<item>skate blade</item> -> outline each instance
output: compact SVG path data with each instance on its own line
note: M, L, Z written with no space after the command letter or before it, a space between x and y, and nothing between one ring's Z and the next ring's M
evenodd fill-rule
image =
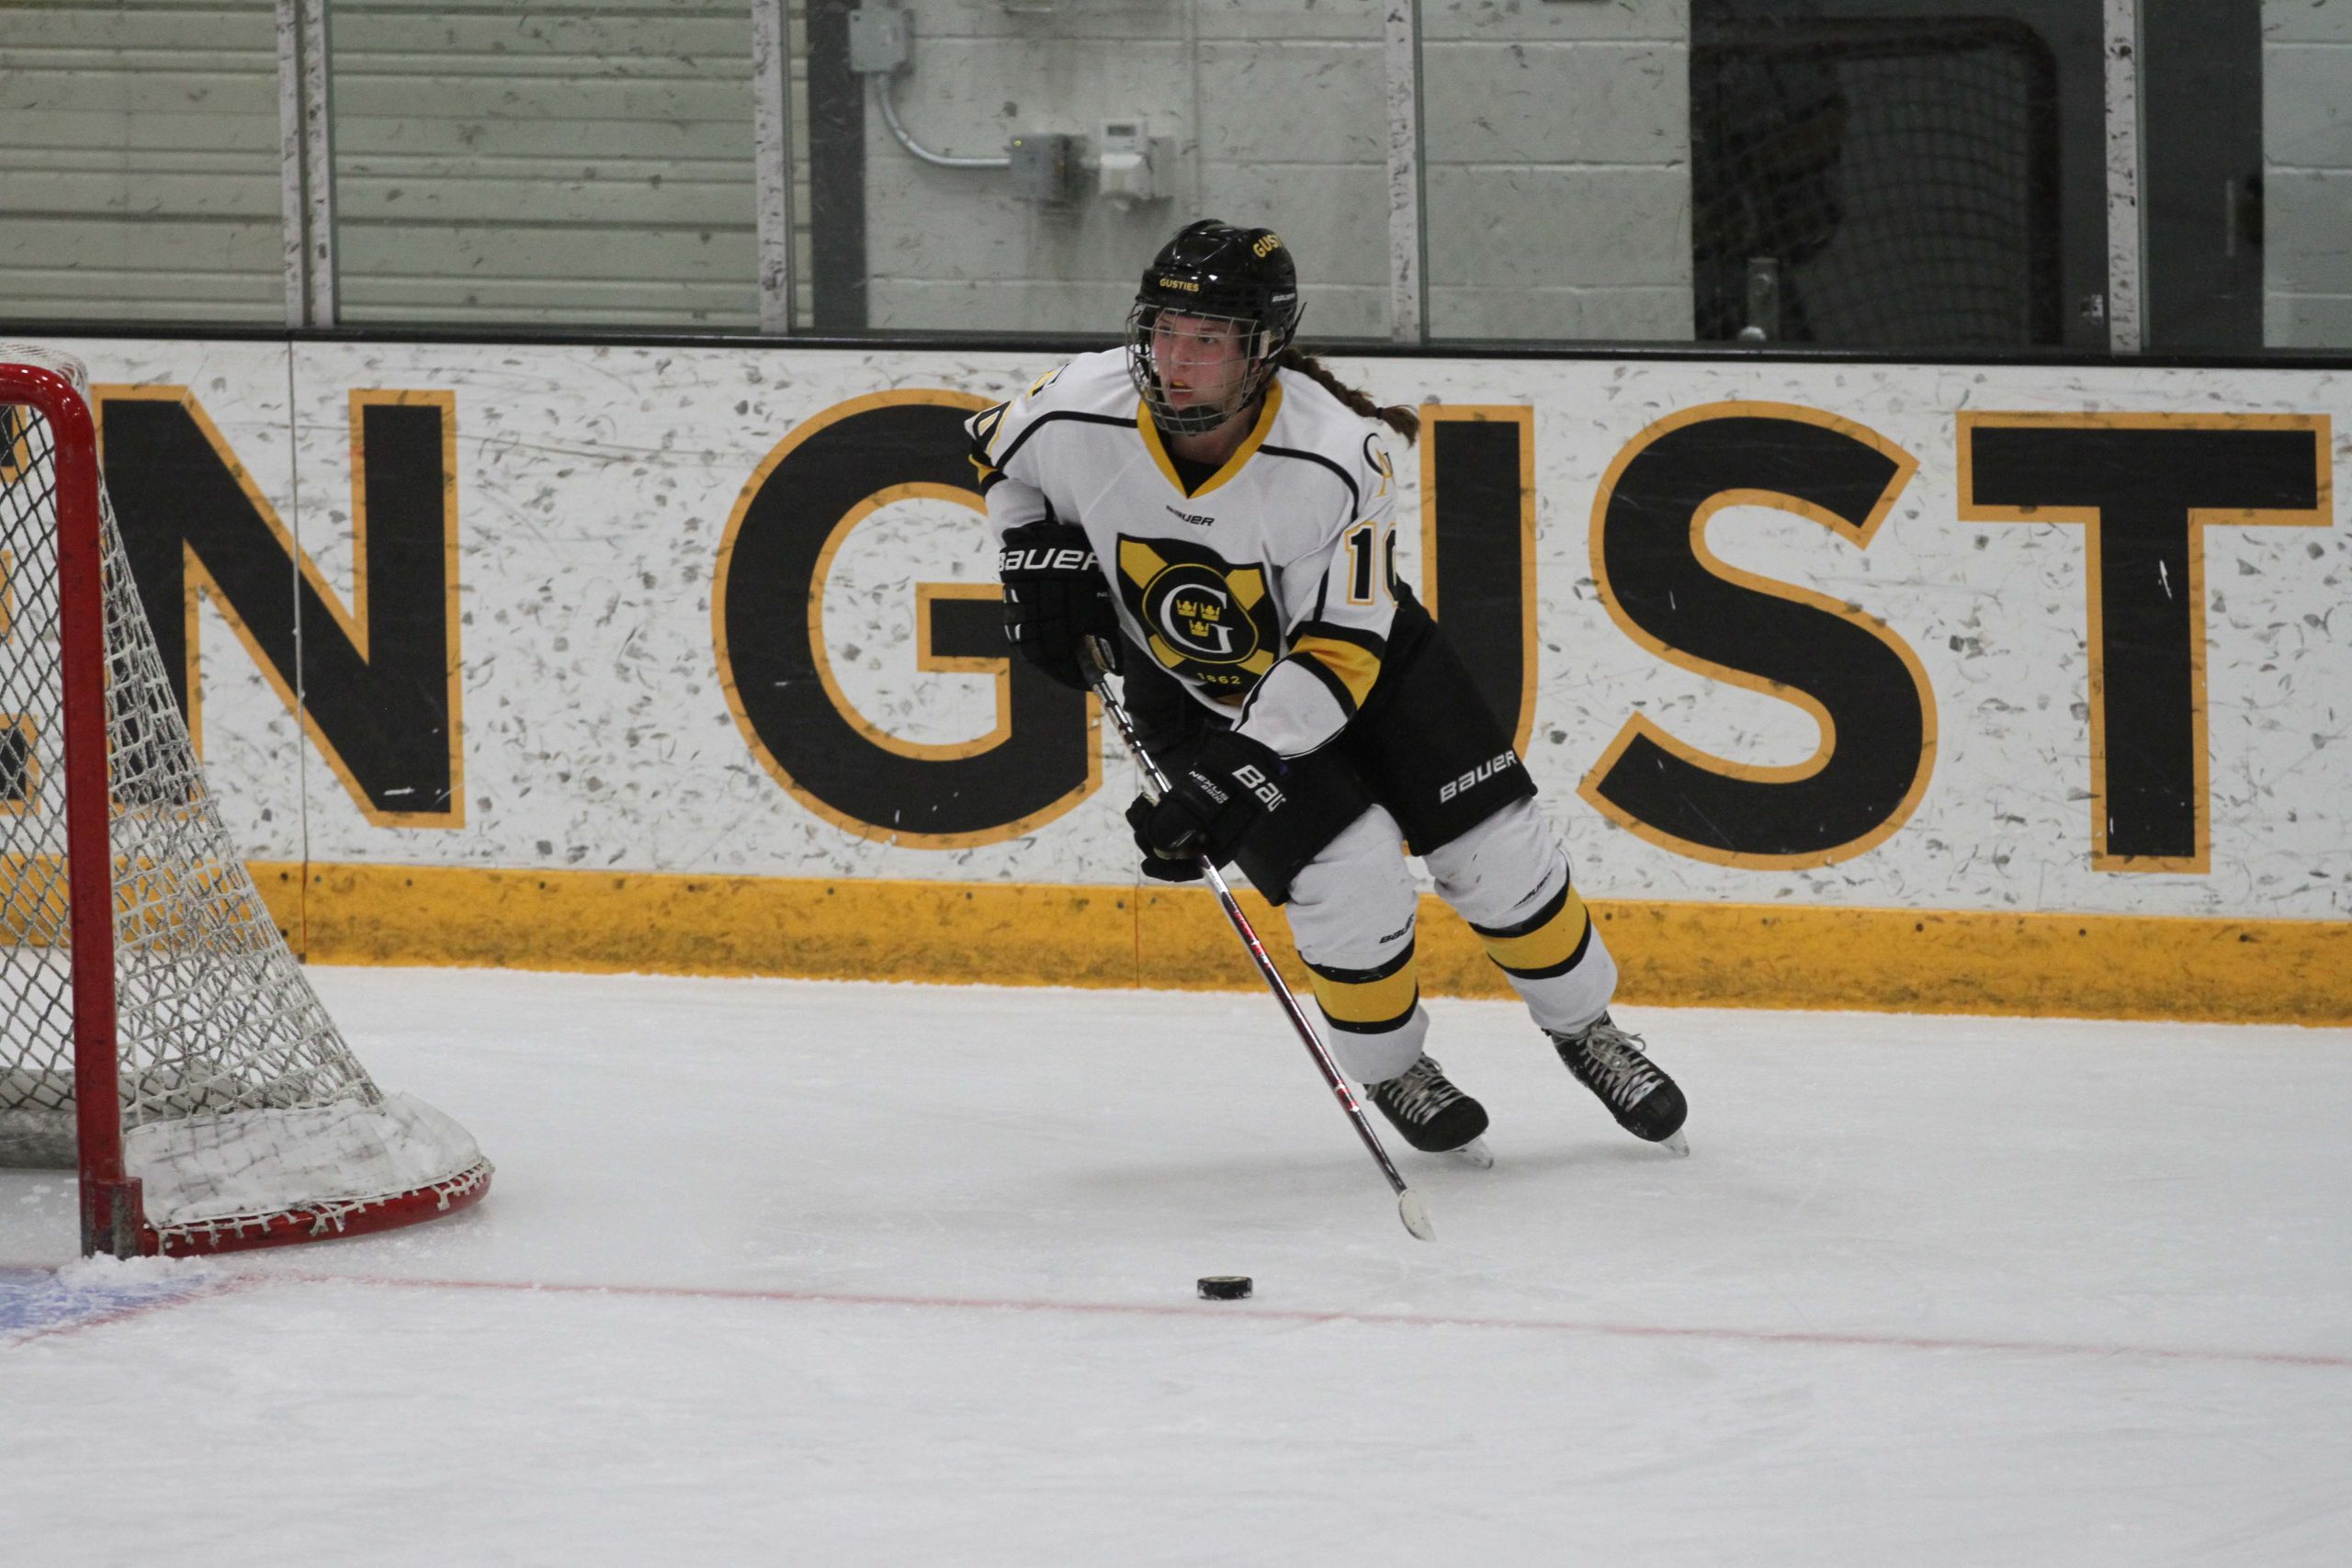
M1688 1157L1690 1151L1683 1131L1679 1129L1658 1142L1658 1146L1679 1157Z
M1474 1138L1468 1142L1451 1150L1443 1151L1445 1156L1481 1170L1491 1169L1495 1162L1491 1151L1482 1136Z

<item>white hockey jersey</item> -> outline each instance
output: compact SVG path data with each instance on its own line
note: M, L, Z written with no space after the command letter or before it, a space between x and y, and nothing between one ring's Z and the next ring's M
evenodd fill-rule
M1081 524L1114 587L1133 660L1141 649L1250 738L1288 757L1308 753L1334 739L1364 702L1379 678L1397 602L1394 576L1394 471L1369 423L1308 377L1284 369L1269 388L1252 430L1233 457L1195 489L1187 490L1130 380L1124 349L1080 355L1012 401L979 412L968 423L992 536L1044 517Z

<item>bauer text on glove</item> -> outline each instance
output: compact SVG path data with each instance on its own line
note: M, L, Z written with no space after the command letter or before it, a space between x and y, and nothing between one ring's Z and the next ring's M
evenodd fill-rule
M1084 691L1091 683L1080 651L1091 637L1108 659L1110 671L1117 671L1122 637L1110 589L1082 527L1048 518L1006 530L999 559L1006 638L1023 657L1062 684Z
M1156 802L1138 797L1129 807L1126 815L1145 854L1166 860L1186 860L1204 855L1217 864L1231 861L1237 847L1266 816L1283 807L1286 797L1281 782L1286 768L1276 752L1232 730L1208 735L1189 764L1176 771L1165 794Z

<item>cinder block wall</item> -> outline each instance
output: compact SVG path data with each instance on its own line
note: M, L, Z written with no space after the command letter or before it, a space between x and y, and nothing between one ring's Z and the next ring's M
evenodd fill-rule
M956 156L1001 156L1015 132L1096 135L1106 118L1140 118L1180 141L1178 197L1123 212L1090 197L1062 209L1021 201L1006 171L944 169L923 163L892 138L875 92L867 92L865 129L868 313L875 329L1111 332L1125 313L1137 272L1174 215L1211 207L1239 221L1265 209L1262 202L1246 209L1218 172L1234 150L1231 106L1202 100L1224 69L1194 70L1200 55L1219 59L1233 50L1243 7L1216 3L1173 5L1139 5L1122 0L1041 0L1035 10L1010 10L999 0L912 0L913 66L892 85L900 122L926 151ZM1296 3L1257 3L1245 7L1263 30L1260 51L1280 55L1290 28L1329 41L1338 23ZM1289 116L1347 118L1336 96L1285 107ZM1323 159L1269 171L1284 183L1319 172ZM1367 135L1377 130L1383 110L1376 97L1357 107ZM1341 0L1361 25L1371 11L1361 0ZM1309 298L1310 313L1328 315L1328 290ZM1198 126L1211 122L1204 160Z
M2352 0L2264 0L2265 343L2273 347L2352 347Z
M345 320L747 327L757 320L749 8L740 0L572 0L525 8L454 6L444 0L338 0L333 11L340 300ZM934 150L997 155L1014 130L1068 131L1094 142L1105 119L1140 117L1178 143L1172 199L1125 211L1091 198L1057 212L1018 201L1005 175L930 168L899 147L868 98L865 164L870 317L876 328L1112 332L1143 261L1180 219L1205 213L1283 229L1307 275L1310 337L1385 337L1390 326L1383 3L1372 0L905 0L918 28L914 72L897 86L906 124ZM1429 0L1423 66L1430 324L1443 335L1503 338L1681 338L1690 331L1685 0ZM276 33L269 0L206 0L186 5L0 3L0 299L10 315L281 321L284 309Z
M1691 333L1687 0L1446 0L1425 7L1423 80L1431 331L1448 337L1517 339L1688 339Z
M906 0L916 25L914 68L895 88L902 122L932 152L991 155L1016 131L1072 133L1092 141L1107 118L1141 118L1178 144L1172 199L1123 211L1090 196L1061 212L1020 201L1004 174L933 168L900 148L870 100L866 124L870 309L876 327L1110 332L1123 316L1141 265L1180 220L1204 214L1283 230L1307 279L1307 336L1383 337L1388 333L1388 218L1383 6L1377 0L1040 0L1037 10L1009 9L1002 0ZM1430 326L1439 333L1467 336L1679 338L1690 333L1686 0L1433 0L1424 7L1423 92Z

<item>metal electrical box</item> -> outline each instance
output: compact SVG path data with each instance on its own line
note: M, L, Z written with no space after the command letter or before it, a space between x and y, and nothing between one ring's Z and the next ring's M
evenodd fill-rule
M1080 163L1077 137L1062 133L1017 133L1009 141L1010 168L1015 195L1024 200L1053 206L1066 205L1075 198Z
M910 14L898 8L867 3L850 12L848 36L851 71L861 74L888 73L906 67L910 60L912 30Z

